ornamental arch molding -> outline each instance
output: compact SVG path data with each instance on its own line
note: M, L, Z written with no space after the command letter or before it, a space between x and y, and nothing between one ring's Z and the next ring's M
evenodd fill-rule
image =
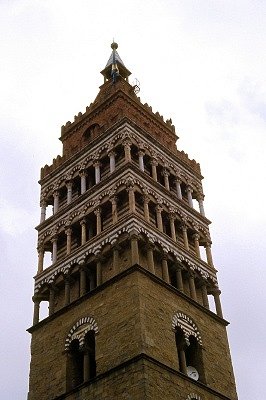
M69 349L70 343L74 340L78 340L81 347L84 345L85 337L88 332L92 330L97 334L99 330L98 331L98 326L94 318L90 317L83 317L75 323L73 327L70 330L67 336L65 343L65 350L68 351Z
M194 393L191 393L191 395L190 393L186 399L187 400L203 400L200 396Z
M188 345L189 345L189 338L190 336L194 336L197 340L200 346L201 345L202 347L202 341L201 336L196 325L190 317L189 317L185 314L181 312L178 312L173 316L172 321L172 327L174 331L175 331L177 327L181 329L183 331L185 339Z

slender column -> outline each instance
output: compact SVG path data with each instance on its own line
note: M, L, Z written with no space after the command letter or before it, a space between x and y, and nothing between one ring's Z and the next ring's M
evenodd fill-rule
M96 216L96 233L97 235L101 233L102 228L101 213L101 209L98 207L94 212Z
M193 300L197 301L197 296L196 292L195 283L194 275L191 271L191 273L189 273L189 283L190 295Z
M170 175L169 171L168 171L164 168L163 172L164 180L164 185L167 190L170 190L169 181L169 173Z
M192 192L193 192L192 188L189 186L188 185L186 189L188 202L190 207L193 208Z
M198 235L197 233L193 235L195 247L195 251L197 256L199 257L197 258L201 258L199 243L199 237L200 239L199 233Z
M149 209L149 196L146 194L143 195L144 212L144 217L147 222L150 222Z
M69 304L70 302L70 281L68 277L66 278L65 279L65 294L64 292L65 296L65 306Z
M154 159L151 160L152 174L152 178L157 182L158 179L157 174L157 170L158 162Z
M183 283L182 272L182 268L178 265L177 264L176 271L176 277L177 285L177 289L183 292Z
M143 158L145 153L143 150L139 150L138 154L139 158L139 166L140 170L144 172L144 162Z
M118 197L114 196L110 198L112 205L112 222L113 224L117 223L118 219L117 210L117 198Z
M139 264L139 258L138 241L138 237L136 233L132 233L130 238L131 244L131 263L132 265Z
M147 248L147 258L149 271L154 274L155 274L154 257L153 255L154 245L150 243L148 243Z
M80 270L80 296L83 296L86 292L86 269L85 265L81 265Z
M81 195L85 193L87 188L86 187L86 180L87 174L84 170L80 172L81 182Z
M44 249L42 246L38 248L38 269L37 273L41 273L43 270L44 253Z
M95 183L97 184L99 183L101 179L100 174L100 162L98 161L96 161L93 165L95 169Z
M222 308L221 306L220 297L221 291L218 289L213 292L213 294L215 303L216 311L217 315L222 318L223 318Z
M209 309L209 302L208 297L207 288L205 280L203 282L202 280L201 288L202 296L203 306L208 309Z
M187 234L187 227L184 223L182 226L183 239L185 248L185 249L189 251L189 246Z
M89 271L89 289L90 291L94 289L95 289L96 285L95 279L95 275L91 273L93 272Z
M119 249L118 245L114 245L113 248L113 268L115 273L118 273L119 269Z
M52 262L53 264L56 263L57 259L57 236L56 236L54 237L53 237L51 241L52 241Z
M125 141L123 145L124 145L125 158L125 162L130 162L131 160L131 143L129 141Z
M85 244L87 239L86 236L86 219L84 218L80 221L81 229L81 245L84 245Z
M157 226L160 231L163 232L163 228L162 217L161 213L162 211L162 207L158 204L156 207L156 212Z
M176 236L175 223L175 215L172 213L171 212L169 216L170 224L171 234L171 238L175 241L177 240Z
M40 300L33 297L34 305L33 321L33 325L37 324L39 321L39 316L40 304Z
M185 352L184 348L182 348L178 351L179 355L179 359L180 365L179 364L180 370L181 372L187 375L187 371L186 360Z
M203 216L205 216L204 204L203 203L204 197L203 193L200 193L197 198L199 206L200 214Z
M165 282L169 284L170 283L168 267L167 256L168 255L164 254L162 260L162 277Z
M100 259L97 259L96 269L96 273L97 285L98 286L102 284L102 267Z
M108 153L110 165L110 173L113 173L115 170L115 155L116 155L114 151L111 151Z
M89 355L89 351L86 349L85 348L83 359L83 381L85 382L89 381L90 377L90 370Z
M58 212L59 204L59 193L60 192L56 191L53 194L54 198L53 213L56 214L54 213Z
M46 218L46 207L47 205L45 200L42 200L41 203L41 212L40 223L44 222Z
M211 250L211 242L209 241L207 241L205 245L206 255L208 265L212 266L213 267L214 267L213 262Z
M72 188L73 184L72 181L68 181L66 184L67 190L67 204L70 204L72 201Z
M68 227L65 232L67 237L67 245L66 253L68 256L71 252L71 241L72 229L69 227Z
M49 298L49 316L53 314L54 312L54 303L55 291L53 287L50 287Z
M181 186L181 182L179 178L177 178L175 179L176 191L178 199L182 200L182 195Z
M136 208L135 210L135 199L134 186L129 186L127 190L128 190L129 196L129 212L135 212Z

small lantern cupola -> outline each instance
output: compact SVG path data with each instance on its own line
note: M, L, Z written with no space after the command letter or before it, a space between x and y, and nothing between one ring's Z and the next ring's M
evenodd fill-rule
M105 82L110 80L114 83L120 78L124 79L124 80L128 81L128 78L131 73L125 66L117 51L118 45L117 43L113 42L111 45L112 51L105 68L101 72L101 73L104 77Z

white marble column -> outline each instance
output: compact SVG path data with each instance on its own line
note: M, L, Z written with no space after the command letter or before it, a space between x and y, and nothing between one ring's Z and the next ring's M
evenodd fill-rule
M184 223L182 226L183 240L185 249L189 251L189 244L187 234L187 227Z
M199 206L200 214L205 217L204 203L203 205L204 196L203 193L199 193L197 198Z
M211 248L211 242L209 241L208 240L205 244L206 256L208 265L214 267L213 262Z
M102 227L101 214L101 210L99 206L94 212L96 216L96 233L97 235L101 233Z
M68 227L65 232L67 237L66 253L68 256L71 252L71 243L72 229L69 227Z
M57 191L56 190L53 194L54 199L53 212L54 214L58 212L59 204L59 192Z
M164 181L164 185L167 190L170 190L169 181L169 177L170 173L169 172L165 167L163 171Z
M66 184L67 190L67 204L70 204L72 201L72 188L73 184L72 181L68 181Z
M156 212L157 228L162 232L163 232L163 228L162 217L161 213L163 209L161 205L158 204L156 207Z
M84 245L85 244L87 239L86 236L86 219L84 218L80 221L81 229L81 245Z
M98 161L96 161L93 165L95 169L95 183L97 184L99 183L101 179L100 174L100 162Z
M57 236L54 236L51 241L52 243L52 263L55 264L57 260Z
M39 246L41 247L38 247L38 269L37 273L41 273L43 270L44 253L44 249L43 246Z
M175 215L172 213L171 212L169 216L170 226L171 234L171 238L175 241L177 240L176 236L175 223Z
M123 144L124 148L125 158L125 162L130 162L131 160L131 142L129 141L125 141Z
M193 204L192 193L193 191L191 187L189 186L188 185L186 189L188 202L190 207L193 208Z
M144 212L144 217L147 222L150 222L149 209L149 196L146 194L143 195Z
M182 181L178 178L176 178L175 181L176 188L176 192L178 199L182 200L181 182Z
M110 173L113 173L115 170L115 152L113 151L111 151L108 153L110 165Z
M41 212L40 223L44 222L46 218L46 209L47 205L45 200L42 200L41 203Z
M198 258L201 258L200 249L199 243L200 235L197 233L196 232L193 236L195 248L196 256L197 254Z
M158 162L154 159L151 160L152 174L152 178L157 182L158 179L157 174L157 170Z
M117 198L118 197L114 196L109 200L111 200L112 208L112 222L113 224L117 223L118 219L117 210Z
M87 188L86 187L86 180L87 174L84 170L80 172L81 182L81 195L85 193Z
M138 154L139 158L139 166L140 170L144 172L144 160L143 158L145 153L144 150L139 150Z

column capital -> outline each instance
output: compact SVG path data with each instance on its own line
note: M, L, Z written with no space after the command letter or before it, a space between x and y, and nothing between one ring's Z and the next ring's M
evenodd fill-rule
M156 212L160 212L160 214L163 210L163 208L161 204L157 204L155 208L156 208Z
M116 204L118 199L119 198L115 195L112 195L110 198L110 200L112 204Z
M168 167L164 167L162 173L163 176L169 176L170 175L170 171L166 168Z
M88 175L85 168L81 170L80 169L79 174L81 176L87 176Z
M72 229L69 225L67 228L66 226L65 232L67 236L70 236L72 233Z
M55 189L53 192L53 196L55 197L59 195L59 188Z
M80 225L85 225L86 223L86 218L85 217L83 218L79 221L80 223Z
M107 151L109 152L107 153L108 157L115 156L116 156L116 154L114 150L112 149Z
M58 237L56 233L51 239L52 244L53 243L57 241L58 239Z
M210 249L212 242L210 238L207 238L204 244L205 249L206 248L209 247Z
M169 220L172 221L176 220L176 216L175 212L170 210L169 216Z
M94 213L96 216L101 214L101 209L99 205L94 211Z
M202 193L204 192L197 192L197 199L198 201L201 200L203 201L205 197L206 196Z
M199 233L195 232L197 233L194 233L192 237L193 237L194 240L199 240L200 238L200 237Z
M147 204L150 202L150 196L149 195L145 193L144 195L143 193L142 199L143 197L143 202Z
M193 191L193 190L192 186L188 184L186 188L186 192L188 193L188 192L192 193Z
M123 140L122 145L125 146L131 147L132 143L132 141L128 138L127 138Z
M42 207L46 207L47 206L47 202L45 198L41 198L40 201L40 206Z
M150 162L151 165L158 166L158 162L156 158L154 157L153 156Z
M72 179L68 179L65 181L66 185L67 188L72 187L73 183Z
M96 167L100 167L101 165L100 161L97 159L93 161L93 166Z

